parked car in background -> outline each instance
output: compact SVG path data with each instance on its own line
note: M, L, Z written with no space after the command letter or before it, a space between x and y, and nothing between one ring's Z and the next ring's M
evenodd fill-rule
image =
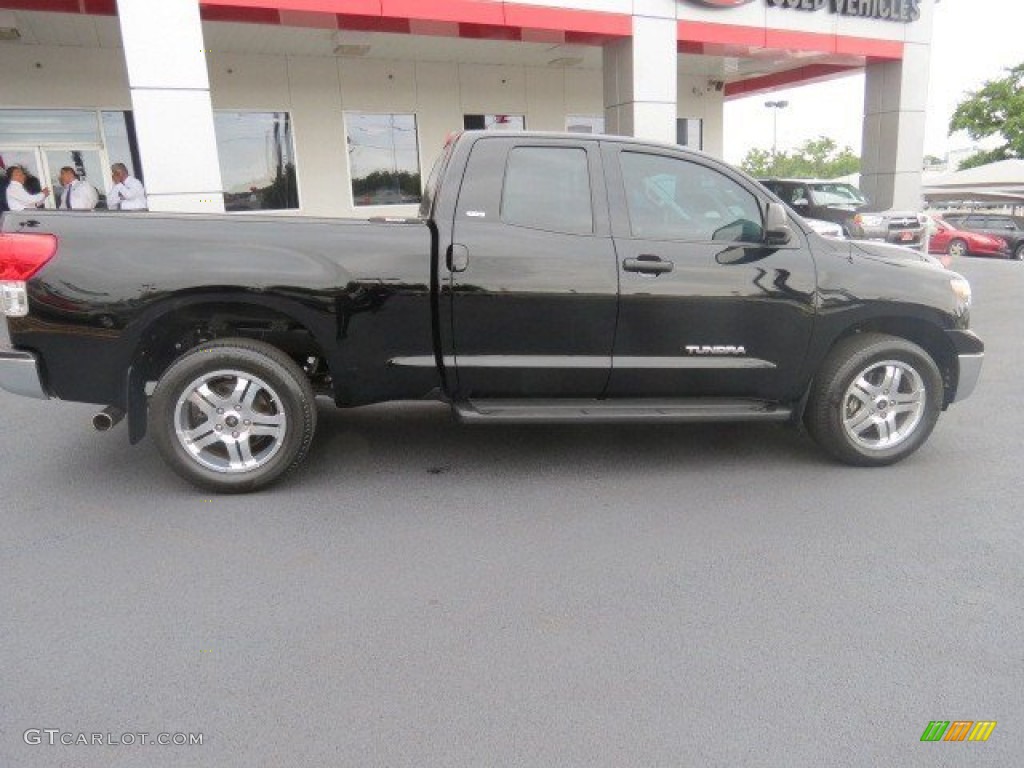
M940 217L934 216L931 219L932 224L928 250L932 254L942 254L950 257L979 256L1008 258L1013 254L1006 240L999 237L959 229Z
M805 218L804 220L814 231L823 236L841 240L846 239L841 226L832 222L815 219L809 219Z
M759 181L803 217L828 221L839 224L845 236L851 239L886 242L926 251L926 218L913 211L877 211L857 187L847 183L832 181L770 178Z
M1024 262L1024 217L1002 214L970 213L968 214L948 214L943 217L946 222L960 230L997 237L1005 241L1009 248L1009 255L1016 260Z

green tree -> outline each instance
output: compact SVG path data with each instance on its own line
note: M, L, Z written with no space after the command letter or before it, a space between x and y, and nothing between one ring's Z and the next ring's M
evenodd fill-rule
M849 175L858 172L860 168L860 159L850 147L840 149L834 140L824 135L816 139L809 140L790 152L777 152L756 148L750 150L741 162L741 168L755 177L775 176L801 178L822 178L826 179Z
M976 153L961 164L961 169L971 168L1005 159L1024 158L1024 63L1015 67L1008 69L1006 77L985 82L980 90L969 92L964 100L959 104L950 121L949 132L964 131L975 141L1001 137L1004 143L994 149Z
M741 168L752 176L760 178L776 175L775 170L775 162L776 156L771 151L757 148L751 148L741 162Z

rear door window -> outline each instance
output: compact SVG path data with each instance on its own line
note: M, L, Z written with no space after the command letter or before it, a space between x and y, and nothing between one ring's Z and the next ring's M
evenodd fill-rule
M509 152L501 200L501 218L504 223L515 226L569 234L592 234L594 230L591 184L587 152L581 147L541 147L517 146Z

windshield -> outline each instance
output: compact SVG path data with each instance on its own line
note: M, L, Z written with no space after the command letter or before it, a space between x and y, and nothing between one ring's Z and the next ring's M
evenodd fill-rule
M844 183L815 183L807 185L813 190L818 205L863 205L867 203L866 199L858 189L852 185Z

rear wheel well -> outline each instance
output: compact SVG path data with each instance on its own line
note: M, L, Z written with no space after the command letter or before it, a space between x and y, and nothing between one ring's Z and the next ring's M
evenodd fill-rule
M142 334L132 359L126 399L130 441L135 444L145 436L147 422L147 398L155 384L174 361L190 350L205 342L220 338L246 338L265 342L279 349L295 361L309 380L315 394L333 395L332 381L326 356L310 330L294 318L281 311L242 302L220 302L215 304L198 304L185 307L164 315L150 324Z
M956 353L943 330L926 321L912 318L877 318L859 324L848 329L834 340L829 352L838 344L849 337L863 333L881 333L911 341L925 350L934 361L942 377L944 391L942 405L944 409L951 403L955 390L959 370Z
M220 338L248 338L268 343L289 355L303 369L317 390L317 385L329 385L329 374L326 357L313 335L304 325L285 313L262 306L239 303L194 304L163 316L151 324L142 335L133 362L142 378L148 382L157 380L175 359L201 343Z

